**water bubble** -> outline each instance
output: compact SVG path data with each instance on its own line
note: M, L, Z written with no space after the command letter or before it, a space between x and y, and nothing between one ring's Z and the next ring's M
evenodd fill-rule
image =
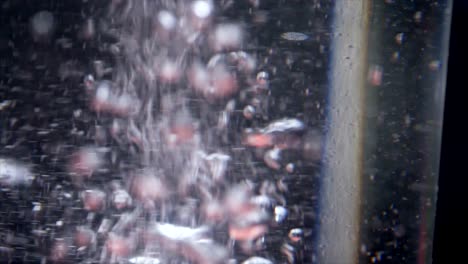
M108 82L100 82L96 90L96 100L99 102L105 102L109 99L110 95L110 89L111 91L110 83Z
M397 44L401 45L405 39L405 33L401 32L403 33L399 33L395 35L395 40Z
M161 179L155 176L142 174L144 175L135 176L132 181L132 189L131 187L132 192L136 197L142 201L149 200L156 200L165 199L168 195L168 189Z
M94 211L92 212L101 211L103 208L104 210L106 194L102 191L98 190L87 190L81 193L81 198L83 202L84 206L84 209L88 211Z
M266 89L268 88L269 80L269 74L267 72L263 71L262 71L258 73L256 77L256 82L257 88L262 89Z
M249 146L259 148L263 148L270 147L274 145L274 137L270 134L259 133L253 132L249 132L244 135L243 142L243 144Z
M84 147L79 150L72 155L69 165L69 170L73 175L90 177L102 164L102 159L96 148L90 147Z
M211 3L208 1L199 0L192 3L192 10L195 15L199 18L205 18L209 16L212 12L213 8L212 3Z
M256 66L256 61L254 57L243 51L239 51L237 52L232 52L231 54L234 58L238 65L238 69L246 73L249 73L255 70Z
M315 130L310 130L304 135L303 140L303 155L304 159L312 163L314 163L320 160L322 156L323 139L322 135L319 131Z
M373 65L369 68L368 75L368 80L371 85L375 86L379 86L382 84L383 72L383 68L379 65Z
M398 51L394 51L396 52L393 52L390 60L392 61L390 62L396 62L398 61L400 57L400 53Z
M37 41L42 41L46 40L50 37L53 32L55 24L54 17L52 13L48 11L41 11L37 13L31 18L31 29L33 34L33 38Z
M205 158L208 164L209 170L210 171L214 181L217 182L224 180L224 176L226 172L228 164L228 163L231 159L232 158L228 155L221 153L212 153L214 154L207 155Z
M438 60L432 60L429 64L429 68L430 70L435 71L439 70L441 66L441 62Z
M254 256L255 257L250 257L250 258L242 262L242 264L273 264L273 262L265 258Z
M295 41L303 41L308 39L309 37L309 36L303 33L299 32L286 32L281 34L281 38L286 39L284 40Z
M51 249L50 255L50 259L53 261L57 262L61 262L66 258L68 253L68 249L69 245L68 244L63 238L59 238L58 240L57 238Z
M284 221L287 217L288 213L287 209L285 207L281 206L277 205L279 206L275 206L274 210L274 214L275 222L280 223Z
M284 133L299 132L304 131L305 127L304 123L301 121L297 119L293 118L285 118L283 119L277 120L272 122L265 127L265 128L261 129L261 132L266 134L279 133Z
M75 237L75 244L80 248L86 248L93 245L97 242L96 239L96 235L93 230L88 227L84 226L79 226L76 228Z
M94 77L90 74L89 74L84 77L84 84L87 90L92 90L94 89L95 81Z
M422 11L418 11L414 14L413 18L416 23L420 23L422 19Z
M284 243L281 247L281 253L286 256L287 260L289 264L292 264L296 263L296 249L291 245L287 243Z
M14 160L8 159L0 158L0 184L8 186L29 185L32 181L34 177L27 165L21 163Z
M243 34L242 30L240 26L236 24L219 24L215 29L212 37L213 41L212 45L215 51L219 51L229 49L238 49L243 41Z
M281 160L281 150L278 148L274 148L272 149L267 151L264 156L264 161L268 167L269 167L275 170L279 170L281 167L280 158Z
M84 25L83 23L79 36L80 34L80 37L86 40L89 40L94 38L96 34L96 28L94 19L90 18L89 18L85 20Z
M288 163L285 168L288 173L293 173L295 169L295 165L292 163Z
M168 11L163 10L159 12L157 16L159 23L164 29L169 31L174 29L176 25L177 21L176 17L171 13Z
M113 254L120 257L124 257L130 255L133 251L136 245L135 241L131 238L124 237L113 233L110 233L106 242L106 246L107 250Z
M140 256L136 256L138 257L133 257L129 259L129 262L133 264L159 264L161 263L160 259L152 257Z
M275 201L271 198L269 196L262 194L264 195L257 195L251 198L251 202L259 207L263 209L270 209L274 207Z
M126 190L122 189L118 189L114 191L112 195L112 201L113 205L115 208L120 210L128 207L131 206L132 202L132 198L131 197Z
M288 235L289 239L293 242L297 242L295 243L302 241L304 233L302 229L300 228L294 228L292 229L291 229Z
M242 226L232 225L232 223L229 227L229 234L230 238L234 240L245 241L250 241L256 239L261 236L265 234L268 230L267 226L263 224L255 224L246 226Z
M254 117L255 113L255 108L253 106L249 105L247 105L243 110L243 114L246 119L252 119Z

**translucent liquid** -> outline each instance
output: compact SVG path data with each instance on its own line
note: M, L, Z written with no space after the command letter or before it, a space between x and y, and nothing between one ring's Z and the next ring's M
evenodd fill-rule
M114 0L50 4L34 7L20 1L7 1L0 16L8 18L1 41L0 102L0 257L13 263L285 263L425 262L430 248L437 171L446 53L448 4L357 1L353 4L328 1L217 1ZM412 58L411 54L423 48L422 55Z

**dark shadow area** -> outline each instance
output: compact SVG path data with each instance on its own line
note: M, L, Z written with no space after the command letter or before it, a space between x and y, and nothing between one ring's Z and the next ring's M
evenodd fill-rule
M466 31L468 12L468 2L455 0L453 6L453 14L452 19L446 95L440 169L439 185L433 255L433 263L450 263L455 260L463 260L464 240L466 232L466 214L468 210L466 188L468 183L466 175L466 152L467 148L466 131L464 123L466 112L466 86L467 42Z

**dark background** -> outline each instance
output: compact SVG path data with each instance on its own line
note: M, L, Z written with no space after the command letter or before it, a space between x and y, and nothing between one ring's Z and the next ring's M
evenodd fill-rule
M439 186L433 256L434 263L460 263L465 259L466 244L468 206L467 153L468 148L467 141L466 116L467 96L466 98L468 61L467 51L468 45L466 34L468 25L468 0L454 0L450 42L450 51L449 55L447 85L444 116L444 121Z

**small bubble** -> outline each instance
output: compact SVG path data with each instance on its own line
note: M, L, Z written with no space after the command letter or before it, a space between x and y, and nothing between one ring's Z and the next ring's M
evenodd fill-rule
M158 20L161 26L166 30L171 30L175 28L177 21L174 15L171 13L167 11L163 10L158 13Z
M301 241L304 234L303 230L300 228L295 228L291 229L288 235L288 236L292 242L299 242Z
M434 60L430 62L429 65L429 69L433 71L435 71L439 70L441 66L441 62L438 60Z
M96 33L95 23L93 19L89 18L88 20L87 18L83 25L80 34L80 36L84 39L88 40L94 38L94 37Z
M284 221L287 218L288 212L286 208L282 206L275 206L274 210L275 218L275 222L280 223Z
M365 244L361 244L360 250L361 254L366 254L367 252L367 246Z
M400 53L398 51L394 51L396 52L393 52L391 58L391 62L396 62L398 61L400 57Z
M303 33L299 32L284 32L286 33L282 33L281 36L283 39L291 41L303 41L308 39L309 37L309 36Z
M243 34L242 30L240 26L236 24L221 24L216 27L214 31L213 38L213 46L216 51L220 51L226 49L234 49L238 48L241 44L243 39Z
M422 11L418 11L414 14L413 18L416 23L420 23L422 19Z
M248 105L244 108L243 113L244 117L247 119L252 119L254 116L255 112L255 108L253 107L254 106Z
M258 82L267 81L269 78L269 76L267 72L263 71L262 71L258 73L256 77L257 81Z
M405 34L403 33L399 33L395 35L395 40L397 44L401 45L405 39Z
M51 34L54 28L54 23L55 23L53 14L51 12L47 11L40 11L33 16L31 20L31 27L34 39L37 41L47 39Z
M101 82L97 88L96 97L97 100L100 101L107 101L110 96L110 85L106 82Z
M370 67L368 74L368 80L371 85L375 86L379 86L382 84L383 68L379 65L374 65Z

